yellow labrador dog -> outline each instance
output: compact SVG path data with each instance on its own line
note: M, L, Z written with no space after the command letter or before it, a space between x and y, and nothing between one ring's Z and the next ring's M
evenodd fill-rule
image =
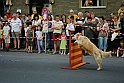
M97 70L101 70L102 68L102 58L106 58L111 57L111 51L109 52L104 52L96 47L86 36L83 36L79 33L75 34L72 38L73 40L77 40L74 42L76 43L85 51L86 51L91 55L93 55L98 65L98 66Z

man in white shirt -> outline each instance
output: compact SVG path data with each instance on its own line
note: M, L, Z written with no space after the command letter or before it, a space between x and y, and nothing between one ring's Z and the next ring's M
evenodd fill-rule
M13 17L10 23L11 27L11 30L12 36L14 39L14 50L16 47L19 51L20 47L20 40L19 35L21 34L22 28L22 24L20 19L18 17L17 19L17 14L13 14ZM16 44L17 42L18 40L18 49L16 45ZM16 40L17 37L17 41Z
M54 51L53 54L55 54L56 53L57 45L57 40L59 44L58 45L60 45L60 43L59 39L61 38L61 34L63 25L62 21L60 21L59 15L56 15L55 17L56 21L54 23L53 21L52 28L54 30L53 33L54 47Z

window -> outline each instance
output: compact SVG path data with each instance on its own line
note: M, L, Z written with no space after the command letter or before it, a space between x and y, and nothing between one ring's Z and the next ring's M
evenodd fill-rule
M81 0L81 8L106 8L107 3L106 0Z

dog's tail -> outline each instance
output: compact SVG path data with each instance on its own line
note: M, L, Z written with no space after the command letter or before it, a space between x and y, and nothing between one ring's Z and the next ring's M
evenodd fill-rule
M101 51L102 58L107 58L111 57L111 51L107 52L105 52Z

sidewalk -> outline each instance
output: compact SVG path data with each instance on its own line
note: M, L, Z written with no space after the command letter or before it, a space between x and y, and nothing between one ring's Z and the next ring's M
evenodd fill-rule
M10 48L8 52L26 52L27 54L27 50L26 50L22 48L20 50L14 49L11 48L11 50ZM33 53L37 53L39 51L34 49L33 52ZM54 51L47 51L47 53L52 53ZM0 49L0 51L2 51L7 52L3 49ZM42 50L41 53L44 53Z

